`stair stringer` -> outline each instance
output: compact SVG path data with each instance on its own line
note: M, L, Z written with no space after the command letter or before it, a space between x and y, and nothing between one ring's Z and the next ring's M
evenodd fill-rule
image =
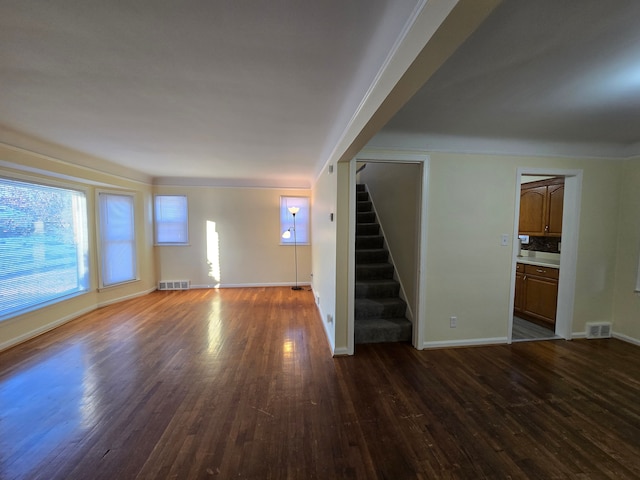
M388 259L389 263L393 265L394 272L393 273L393 279L399 283L400 287L399 296L406 304L406 309L405 316L413 325L415 324L413 312L410 304L407 300L405 289L402 280L399 276L397 267L393 258L393 254L388 244L386 235L375 206L375 202L367 184L364 184L365 190L369 196L369 201L371 202L372 210L376 216L376 220L379 226L381 234L383 238L383 247L387 250L389 255Z

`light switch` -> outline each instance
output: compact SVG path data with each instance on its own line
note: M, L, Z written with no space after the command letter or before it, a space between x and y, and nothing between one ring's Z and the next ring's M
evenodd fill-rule
M501 237L501 246L508 246L509 239L509 235L507 234L502 234Z

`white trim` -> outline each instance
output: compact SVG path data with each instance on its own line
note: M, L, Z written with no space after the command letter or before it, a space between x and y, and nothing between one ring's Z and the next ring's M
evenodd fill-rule
M352 356L355 352L355 249L356 227L356 200L357 196L356 189L356 172L357 168L355 158L349 162L349 209L348 214L349 222L348 231L349 241L347 266L348 272L348 285L347 304L348 312L347 335L347 354Z
M208 178L172 177L154 177L152 180L154 186L196 187L214 188L234 188L279 189L306 190L311 190L311 183L309 179L258 179L246 178L230 179Z
M22 154L32 155L63 166L76 168L81 170L108 176L117 179L145 185L152 185L152 177L142 172L121 166L102 158L92 157L102 163L117 168L122 168L127 169L129 173L136 176L127 176L68 161L21 147L20 147L0 141L0 147L4 147ZM0 166L17 169L23 171L36 174L56 177L68 181L74 181L99 186L103 186L108 187L113 185L102 182L95 181L72 175L68 175L35 167L31 167L11 162L0 160ZM90 157L90 155L82 154L83 157Z
M350 353L348 348L339 348L334 350L333 354L334 358L336 356L344 356L353 355L353 352Z
M252 288L275 287L291 287L295 286L295 282L277 282L273 283L272 282L268 283L253 283L231 284L191 284L190 289L205 289L228 288ZM298 282L298 286L307 287L311 287L311 284L308 282Z
M158 289L155 286L140 292L138 292L102 302L97 303L97 308L101 308L110 305L122 302L128 300L144 296L153 292Z
M586 338L586 332L582 331L584 332L572 332L571 337L571 339L581 339Z
M639 346L640 346L640 339L638 339L620 333L614 332L612 332L612 337L619 340Z
M422 346L426 349L448 348L453 347L476 346L480 346L502 344L508 343L508 337L496 337L492 338L483 338L460 340L432 341L424 342Z
M97 304L78 311L73 313L40 327L25 333L17 337L11 338L10 340L0 343L0 352L48 332L74 319L99 308Z
M519 220L521 179L523 175L543 175L564 176L565 182L562 233L562 248L558 286L558 298L555 334L567 340L575 338L572 332L577 263L577 258L582 187L582 170L554 169L519 167L516 172L515 199L512 251L509 311L507 312L508 324L508 339L511 344L513 325L513 316L515 285L515 269L518 255L517 244Z

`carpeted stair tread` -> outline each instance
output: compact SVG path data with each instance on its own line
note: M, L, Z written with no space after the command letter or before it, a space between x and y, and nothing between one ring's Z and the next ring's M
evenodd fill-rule
M356 264L386 263L387 263L389 254L387 250L383 248L379 248L375 249L359 249L355 251L356 259Z
M357 281L371 279L392 279L394 274L394 268L392 264L388 263L373 263L371 264L357 264L356 266L355 277Z
M356 226L356 235L379 235L380 228L378 223L374 222L375 223L358 223Z
M355 249L371 249L382 248L384 245L384 237L381 235L357 235Z
M397 297L399 293L400 285L396 280L390 279L368 279L364 280L357 280L355 283L355 298L374 298Z
M410 321L405 318L391 318L387 319L360 319L355 321L354 328L354 339L356 344L392 342L409 342L412 338L412 325Z
M372 318L396 318L403 317L406 312L406 303L398 297L390 297L386 298L355 298L355 319Z

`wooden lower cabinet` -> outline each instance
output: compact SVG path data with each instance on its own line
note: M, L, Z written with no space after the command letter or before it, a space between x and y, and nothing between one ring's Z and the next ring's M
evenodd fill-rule
M557 305L559 269L555 268L543 267L533 265L517 264L516 273L516 288L514 306L514 314L554 330L555 325Z

